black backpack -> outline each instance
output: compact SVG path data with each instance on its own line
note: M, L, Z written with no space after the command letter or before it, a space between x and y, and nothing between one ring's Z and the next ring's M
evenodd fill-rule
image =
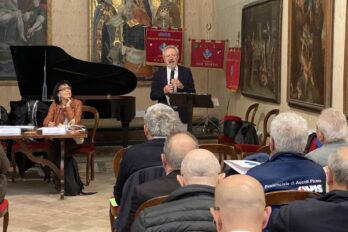
M65 157L64 166L64 171L65 195L68 196L74 196L82 194L82 191L84 187L80 177L76 160L72 157Z
M240 144L253 144L258 145L259 143L259 142L256 130L252 123L245 121L243 121L243 123L236 135L235 138L235 143Z

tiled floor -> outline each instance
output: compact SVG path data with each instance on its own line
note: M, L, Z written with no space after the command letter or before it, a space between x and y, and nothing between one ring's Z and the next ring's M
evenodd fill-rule
M12 183L8 178L8 191L6 197L10 203L10 217L9 232L70 232L74 231L89 232L110 231L109 215L108 214L109 204L108 200L112 194L115 179L113 175L113 156L116 148L99 149L95 158L96 174L95 179L89 186L85 188L85 192L94 191L98 192L97 194L84 196L66 196L64 200L60 200L58 194L55 190L53 184L44 182L37 174L35 170L28 170L26 178L16 178L16 183ZM79 157L78 160L81 177L84 182L85 179L85 168L84 157ZM2 218L0 220L2 225Z

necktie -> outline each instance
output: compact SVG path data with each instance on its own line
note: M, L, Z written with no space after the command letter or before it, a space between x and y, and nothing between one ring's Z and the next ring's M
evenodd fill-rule
M172 81L174 78L175 69L172 69L170 73L170 81L171 83L171 79ZM175 85L173 91L173 92L177 92L177 89Z

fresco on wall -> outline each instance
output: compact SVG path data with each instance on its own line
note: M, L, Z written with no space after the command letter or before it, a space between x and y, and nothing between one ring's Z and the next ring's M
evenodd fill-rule
M117 65L125 67L135 73L137 77L152 77L152 67L145 64L145 48L144 44L146 27L177 28L182 27L183 21L183 0L91 0L90 14L91 20L90 32L91 34L91 61Z
M0 3L0 80L14 80L16 79L10 51L10 45L47 45L47 0L1 0Z

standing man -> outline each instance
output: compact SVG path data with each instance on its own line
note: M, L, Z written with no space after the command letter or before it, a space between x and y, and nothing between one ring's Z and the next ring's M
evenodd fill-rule
M166 94L175 92L179 92L196 93L195 89L191 71L189 68L184 67L177 64L179 57L179 52L177 47L173 45L168 45L162 50L163 59L166 65L166 67L158 69L153 78L150 96L151 100L156 100L160 103L169 104L169 99ZM179 107L178 110L180 119L183 123L187 123L187 112L186 108Z

